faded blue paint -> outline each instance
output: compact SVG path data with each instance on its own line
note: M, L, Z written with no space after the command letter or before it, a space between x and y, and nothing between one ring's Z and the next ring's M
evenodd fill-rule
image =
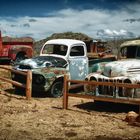
M84 80L86 76L88 73L88 59L84 56L82 57L80 57L76 58L78 57L70 58L69 59L69 70L71 77L71 79L76 80Z

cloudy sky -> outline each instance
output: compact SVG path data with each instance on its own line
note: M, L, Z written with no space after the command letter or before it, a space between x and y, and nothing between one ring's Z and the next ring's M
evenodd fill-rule
M110 38L135 37L140 36L140 0L0 0L0 30L2 31L2 35L5 36L5 35L15 37L28 36L32 37L37 40L43 39L55 33L60 33L69 31L85 33L86 34L93 38Z

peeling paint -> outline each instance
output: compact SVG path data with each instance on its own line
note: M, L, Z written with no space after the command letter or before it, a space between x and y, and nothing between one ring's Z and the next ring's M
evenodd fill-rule
M63 83L63 78L66 73L71 79L83 80L88 73L88 59L86 55L86 46L84 42L76 40L66 39L57 39L55 40L50 40L46 42L43 46L41 50L40 56L31 59L27 59L23 61L21 61L19 65L15 67L15 69L22 70L32 70L33 76L33 90L37 91L47 91L51 88L52 90L53 84L56 80L61 80ZM61 53L64 52L63 54Z
M126 48L124 47L129 47L127 54L127 55L128 58L120 60L107 63L98 63L93 66L93 70L94 72L90 74L85 78L90 81L91 79L97 81L102 82L106 81L104 82L122 83L139 84L140 82L140 60L138 56L140 53L140 41L136 41L133 45L133 41L129 42L123 44L121 47ZM93 90L94 94L99 95L99 94L103 95L107 95L119 97L125 97L140 98L140 89L121 88L116 87L104 86L97 86L94 88L93 88L89 85L86 85L85 87L85 91L88 92L90 92ZM128 56L128 54L131 54L131 57L135 57L130 59L130 56ZM135 49L133 52L133 47L135 47ZM132 46L129 46L130 45ZM133 53L135 54L132 54Z

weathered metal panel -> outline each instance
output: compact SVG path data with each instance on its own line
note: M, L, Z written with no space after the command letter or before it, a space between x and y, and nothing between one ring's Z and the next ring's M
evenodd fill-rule
M86 57L77 57L79 58L75 57L74 58L70 58L69 61L69 71L71 74L71 79L76 80L74 79L84 80L86 76L88 73L88 59L87 61Z
M92 81L93 80L99 82L111 82L115 84L116 83L121 83L125 84L129 83L136 84L140 84L140 58L139 60L136 54L135 56L135 54L137 50L137 53L140 53L139 51L140 41L130 41L132 42L127 42L122 45L121 47L131 47L135 46L135 49L136 51L133 51L130 49L126 50L130 53L127 53L132 55L132 52L136 58L131 58L130 60L129 55L127 59L124 59L112 62L106 63L99 63L94 65L93 68L94 69L95 69L94 73L89 74L86 78L86 80ZM138 87L137 89L125 87L114 87L116 86L111 87L110 85L106 86L96 86L86 85L85 87L85 91L88 92L90 92L95 95L114 96L118 98L121 97L127 97L136 98L140 98L140 90Z

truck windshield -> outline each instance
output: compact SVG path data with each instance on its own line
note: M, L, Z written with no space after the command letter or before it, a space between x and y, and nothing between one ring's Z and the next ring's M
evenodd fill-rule
M59 44L61 45L57 44L46 44L43 49L42 52L42 54L55 54L64 56L67 54L67 50L69 48L65 45L63 45Z
M138 46L133 46L135 45L131 46L132 45L124 47L121 49L121 56L127 58L133 58L140 57L137 55L140 55L140 51L139 53L140 49L138 51Z

